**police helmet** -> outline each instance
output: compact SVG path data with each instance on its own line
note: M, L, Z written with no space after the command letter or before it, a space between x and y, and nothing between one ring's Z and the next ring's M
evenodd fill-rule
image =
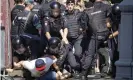
M50 8L53 9L60 9L61 8L61 4L58 2L53 2L50 4Z
M19 36L17 36L13 38L12 41L12 45L13 49L17 50L18 49L22 47L20 46L24 46L24 44L22 40Z
M61 40L57 37L52 37L51 39L50 37L49 43L49 47L54 48L59 47L59 46L61 42Z
M115 14L119 14L121 12L120 9L119 4L114 4L112 7L112 12Z
M58 56L60 51L61 45L61 40L60 39L56 37L52 37L49 41L49 54L53 55Z

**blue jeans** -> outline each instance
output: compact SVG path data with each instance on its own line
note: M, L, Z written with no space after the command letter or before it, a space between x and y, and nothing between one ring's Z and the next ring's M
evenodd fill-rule
M48 72L44 75L37 79L38 80L56 80L56 72L52 71Z

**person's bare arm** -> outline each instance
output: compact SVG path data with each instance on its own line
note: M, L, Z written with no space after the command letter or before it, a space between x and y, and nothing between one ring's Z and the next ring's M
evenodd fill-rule
M106 22L107 28L111 28L111 21L108 17L106 20Z
M69 43L67 37L68 33L68 29L66 28L65 27L64 32L63 39L66 44L68 44Z
M48 40L52 37L51 36L49 32L45 32L47 33L45 34Z
M64 35L63 30L62 28L60 31L60 34L63 40L63 33Z
M22 68L23 66L23 62L25 61L21 61L17 63L15 61L13 64L15 68Z
M116 37L119 33L120 32L116 31L108 36L110 37L108 38L111 38Z

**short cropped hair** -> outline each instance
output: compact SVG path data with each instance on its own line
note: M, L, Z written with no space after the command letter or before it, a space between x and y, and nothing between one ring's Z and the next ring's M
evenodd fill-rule
M14 0L15 4L23 3L25 1L23 0Z

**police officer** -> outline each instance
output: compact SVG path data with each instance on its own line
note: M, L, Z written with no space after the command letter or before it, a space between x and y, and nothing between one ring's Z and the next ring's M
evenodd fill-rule
M45 13L50 10L50 6L49 5L53 2L59 2L61 5L61 10L62 12L66 10L65 6L62 4L57 0L43 0L42 4L41 2L41 8L40 6L39 12L40 20L41 20L45 17Z
M118 31L121 18L121 13L120 9L119 4L114 4L112 7L112 18L111 16L112 23L110 28L109 26L109 29L111 33L109 36L108 44L110 49L111 49L112 52L111 53L112 57L111 55L112 67L112 74L113 72L112 77L115 77L116 73L116 71L115 60L116 62L119 58L118 43L118 39L119 31Z
M36 14L32 14L32 12L30 12L33 7L33 2L35 1L31 1L27 0L26 3L26 7L24 11L18 14L15 20L14 21L15 26L17 27L16 34L17 35L21 36L21 38L22 36L25 41L26 39L26 43L29 47L30 46L31 53L33 58L36 58L39 50L38 48L40 39L39 37L40 27L41 29L41 24L39 23L39 19L37 15Z
M63 44L61 40L59 38L55 37L51 37L49 40L49 45L48 52L46 52L57 57L57 64L61 70L62 69L64 68L64 64L68 63L72 68L72 69L77 70L78 70L80 66L79 65L76 61L76 59L74 55L73 54L72 48L70 44L68 43ZM75 72L73 75L74 77L78 76Z
M13 55L13 62L19 62L19 61L28 59L30 57L29 54L30 54L28 49L25 43L22 39L22 38L18 36L16 37L12 40L12 47L14 52Z
M100 44L105 41L108 37L109 32L107 28L106 21L106 20L109 16L111 11L111 7L108 5L103 3L102 0L96 0L93 7L89 9L86 9L85 12L89 17L88 21L89 23L88 22L89 26L88 29L91 30L91 34L90 38L91 38L89 42L88 49L85 54L84 61L84 63L82 65L82 76L83 74L82 78L86 80L87 78L87 69L91 68L91 65L95 55Z
M14 0L15 4L16 4L14 8L12 9L11 14L11 22L12 22L18 13L23 11L25 9L24 0Z
M46 36L48 40L52 37L57 37L61 39L63 38L63 28L62 30L63 26L63 20L61 14L60 10L61 11L60 7L61 9L61 7L60 3L56 2L52 2L50 5L50 11L49 11L44 15L46 15L46 19L45 17L43 23L44 21L43 26L44 29L43 29Z
M18 13L22 12L25 8L24 2L25 4L24 0L14 0L15 4L16 4L14 8L12 9L11 14L11 22L14 22L13 21ZM12 23L11 28L11 35L14 35L17 28L17 27L12 24L14 23Z
M64 38L62 39L66 39L63 41L67 41L68 38L69 43L75 48L75 52L74 54L78 63L80 63L81 57L82 57L81 54L82 56L83 41L83 31L85 28L85 26L80 24L83 22L81 22L82 14L79 10L74 9L74 2L76 1L72 0L67 0L66 4L68 8L67 12L66 10L67 13L64 18L64 28L65 26L64 33Z

